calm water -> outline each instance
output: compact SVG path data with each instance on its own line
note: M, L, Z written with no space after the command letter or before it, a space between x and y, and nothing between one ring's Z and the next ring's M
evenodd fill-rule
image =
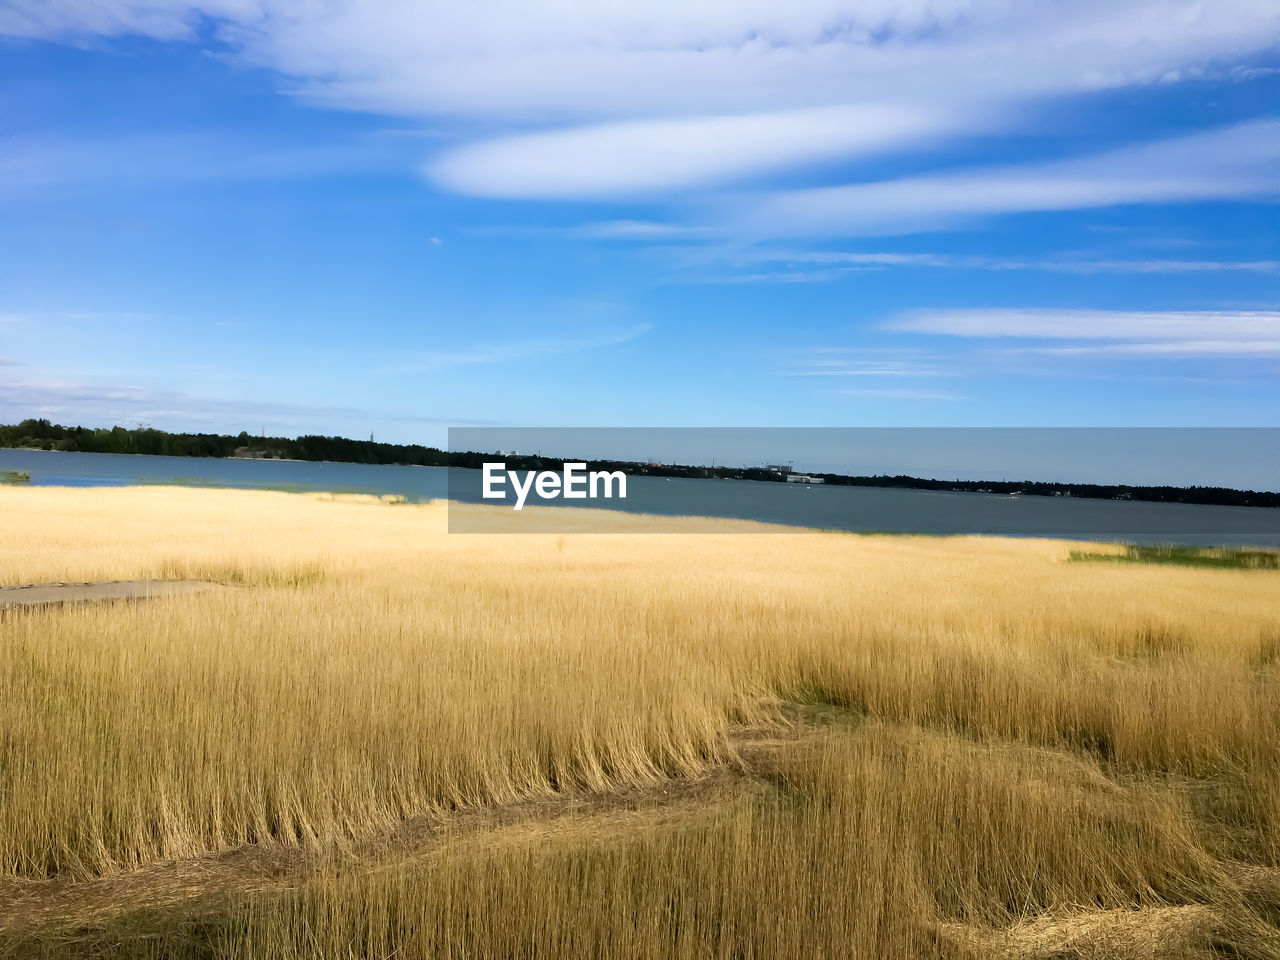
M1280 545L1280 510L1271 509L994 495L715 480L697 480L630 477L627 499L597 502L608 509L668 516L711 516L853 531L883 531L937 534L977 533L1020 536L1055 536L1155 543ZM156 484L402 495L413 503L445 498L479 502L480 471L445 468L281 461L185 458L14 450L0 450L0 469L28 472L34 485L101 486Z

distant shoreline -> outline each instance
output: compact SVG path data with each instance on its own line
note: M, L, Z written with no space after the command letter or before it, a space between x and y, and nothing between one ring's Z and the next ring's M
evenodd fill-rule
M37 450L229 459L475 468L499 455L487 452L452 452L433 447L381 443L338 437L308 436L288 438L172 433L151 429L65 427L44 421L25 421L19 425L0 426L0 449ZM1280 508L1280 492L1242 490L1222 487L1071 483L1023 480L945 480L904 475L854 475L814 472L802 474L823 485L1028 496ZM696 479L730 479L786 483L789 473L762 467L712 467L623 461L501 455L511 470L560 470L565 462L586 462L591 469L622 470L630 475Z

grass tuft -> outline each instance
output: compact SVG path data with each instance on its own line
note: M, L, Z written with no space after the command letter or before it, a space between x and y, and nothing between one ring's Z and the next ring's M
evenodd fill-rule
M1236 570L1280 570L1280 551L1267 549L1247 549L1222 547L1202 548L1166 545L1149 546L1128 544L1121 553L1106 553L1075 550L1068 555L1071 561L1154 564Z

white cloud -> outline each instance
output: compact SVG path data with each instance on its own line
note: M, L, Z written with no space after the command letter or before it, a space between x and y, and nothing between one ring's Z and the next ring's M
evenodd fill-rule
M809 385L819 388L823 394L874 397L886 399L941 399L952 395L935 386L940 379L956 377L960 373L954 357L944 359L937 354L904 347L881 348L862 346L828 346L791 351L787 359L789 366L781 371L782 375L809 381Z
M1113 205L1249 199L1280 197L1280 121L1258 121L1077 159L1019 166L983 167L954 173L766 194L735 202L725 215L755 235L847 235L900 234L947 227L979 217L1003 214L1086 209Z
M496 0L472 5L400 0L300 3L295 0L10 0L0 12L0 33L29 37L141 34L168 39L194 38L207 17L215 20L219 37L248 58L297 79L313 97L391 112L576 116L681 114L812 105L831 91L869 93L886 80L917 93L941 85L1005 89L1011 63L1026 67L1019 80L1037 91L1159 80L1173 69L1265 47L1278 18L1267 0L1224 0L1204 6L1166 0L1121 4L1082 0L1066 8L1049 0L1027 0L1013 7L1005 0L795 0L784 5L766 0L656 0L598 3L587 0Z
M1219 261L1209 260L1075 258L1049 259L1015 259L977 255L960 255L921 253L777 250L758 248L736 249L726 259L733 265L764 263L782 263L790 266L812 264L828 269L801 271L791 269L774 273L754 273L748 278L757 281L780 280L786 282L835 279L852 271L893 267L968 270L1047 272L1084 275L1105 274L1163 274L1236 272L1280 275L1280 260ZM727 277L726 283L742 278Z
M1035 309L954 309L909 311L891 320L886 327L896 331L967 338L1078 341L1070 345L1038 345L1019 348L1019 352L1062 356L1085 355L1208 356L1267 357L1280 355L1280 311L1139 311Z
M1280 339L1274 340L1188 340L1142 343L1121 343L1091 344L1066 347L1049 347L1027 348L1020 352L1051 356L1125 356L1174 357L1178 356L1195 357L1225 356L1262 358L1280 356Z
M849 253L812 251L775 252L753 250L749 255L751 259L757 262L784 260L855 266L859 267L920 266L939 267L952 265L959 259L953 256L922 253L862 252Z
M1247 81L1251 57L1273 47L1280 34L1280 8L1271 0L1126 0L1020 0L793 0L782 5L771 0L493 0L483 3L335 0L10 0L0 10L0 35L81 41L86 36L138 34L167 39L213 41L224 54L276 71L296 93L327 105L418 118L456 118L468 142L445 151L430 168L448 186L487 196L590 197L705 185L827 159L920 145L942 134L982 133L1043 98L1203 76L1210 70ZM1024 196L986 197L986 204L1028 209L1039 189L1026 183ZM1165 181L1163 194L1186 195L1185 185ZM1095 185L1083 192L1098 203L1106 192ZM1068 184L1051 185L1061 197L1074 192Z
M483 196L545 199L624 196L710 185L745 176L833 158L855 156L913 144L966 128L958 111L874 104L855 106L822 107L791 111L623 122L490 140L448 152L428 166L429 175L438 183L455 191Z
M1038 270L1078 274L1154 274L1177 273L1244 272L1280 275L1280 260L1236 261L1197 261L1161 259L1157 260L1102 260L1060 261L1007 261L991 268L1005 270Z
M1143 339L1160 340L1196 337L1280 338L1280 311L1141 311L1016 309L957 309L908 311L889 323L891 329L969 337L1029 337L1044 338Z
M645 220L615 220L590 223L570 229L569 233L574 236L592 239L646 240L703 236L711 232L706 228L696 227Z

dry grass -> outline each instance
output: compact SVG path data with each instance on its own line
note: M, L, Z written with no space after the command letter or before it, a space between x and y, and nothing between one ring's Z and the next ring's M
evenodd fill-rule
M1275 887L1240 881L1245 865L1270 877L1280 865L1280 581L1274 571L1067 563L1072 543L786 533L752 537L709 533L695 520L684 535L446 535L444 507L391 505L368 499L171 488L72 490L0 487L0 584L148 577L214 578L246 587L196 596L5 615L0 624L0 871L25 902L120 872L238 847L316 852L264 885L199 888L160 914L124 897L114 919L95 917L87 935L0 922L13 952L174 956L741 957L798 956L1193 956L1212 949L1277 958ZM364 853L359 845L424 817L447 826L460 810L640 790L665 814L590 813L460 834L415 851ZM741 772L711 798L665 807L660 790L729 767ZM822 726L753 762L736 730ZM1174 924L1178 936L1124 934Z

